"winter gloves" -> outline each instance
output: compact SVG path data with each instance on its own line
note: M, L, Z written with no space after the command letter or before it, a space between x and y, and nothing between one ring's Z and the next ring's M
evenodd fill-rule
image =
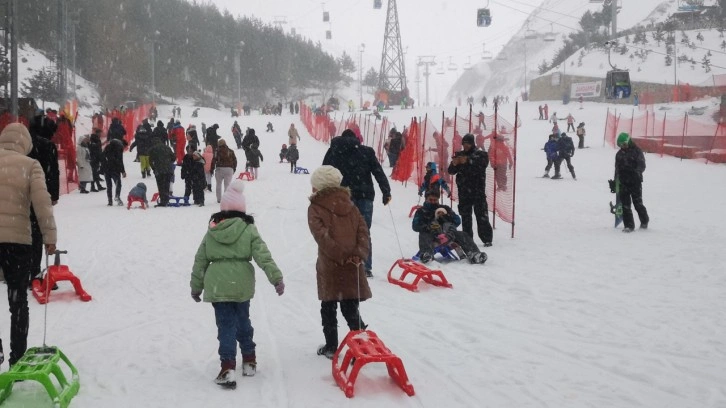
M199 302L201 302L201 294L199 293L191 293L191 296L194 301L198 303Z
M387 205L391 200L391 196L389 195L384 195L382 199L384 205Z
M285 286L285 285L282 279L278 282L278 283L274 285L276 293L280 296L284 294Z
M608 181L611 193L616 193L616 184L614 180L611 179L609 180Z

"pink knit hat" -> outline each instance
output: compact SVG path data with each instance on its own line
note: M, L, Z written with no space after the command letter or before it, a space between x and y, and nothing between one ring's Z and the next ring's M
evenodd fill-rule
M222 197L220 205L220 211L235 211L246 212L246 201L243 193L244 191L244 183L240 180L234 180L229 186Z

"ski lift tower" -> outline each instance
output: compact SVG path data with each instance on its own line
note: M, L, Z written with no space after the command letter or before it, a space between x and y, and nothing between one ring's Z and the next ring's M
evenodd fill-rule
M378 87L379 91L388 93L393 103L398 103L407 91L407 87L403 49L401 43L400 30L397 9L396 0L388 0L388 4L381 64Z

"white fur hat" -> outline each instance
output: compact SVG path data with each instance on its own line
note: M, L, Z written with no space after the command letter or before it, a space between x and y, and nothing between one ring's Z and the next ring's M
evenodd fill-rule
M229 186L222 197L220 204L220 211L235 211L246 212L246 202L244 194L244 183L240 180L234 180Z
M328 165L323 165L314 171L311 177L311 186L317 190L321 190L330 187L339 187L343 177L340 171L335 167Z

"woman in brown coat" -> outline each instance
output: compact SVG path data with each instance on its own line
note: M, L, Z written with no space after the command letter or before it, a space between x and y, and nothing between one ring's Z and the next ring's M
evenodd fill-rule
M350 199L350 190L340 186L342 175L335 167L325 165L318 168L311 177L313 193L310 197L311 204L308 209L308 223L312 234L318 245L318 256L316 265L317 275L318 296L321 303L321 317L326 344L318 348L317 353L331 359L338 346L337 317L337 305L340 301L341 310L350 330L359 330L367 327L361 320L358 308L359 302L368 299L372 296L362 264L369 252L369 231L362 216Z

